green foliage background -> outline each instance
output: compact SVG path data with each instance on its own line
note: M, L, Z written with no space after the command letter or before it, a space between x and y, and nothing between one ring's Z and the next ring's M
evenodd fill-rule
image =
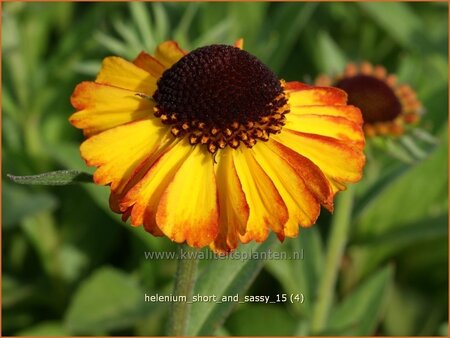
M78 82L94 78L103 57L113 54L132 59L143 49L152 52L157 43L174 38L186 50L213 43L232 43L240 37L245 38L245 48L265 62L284 79L309 82L320 73L332 74L342 70L346 62L366 60L383 65L415 88L426 110L420 129L398 140L374 139L367 147L368 160L364 179L357 187L349 241L342 261L331 316L322 335L447 335L448 281L448 54L448 3L7 3L2 5L2 172L2 335L162 335L168 306L143 302L144 294L170 293L176 264L173 260L144 260L144 250L175 250L175 246L167 239L155 239L142 230L122 223L108 208L108 188L89 184L54 187L19 186L7 180L5 174L27 175L65 168L87 170L77 151L83 136L66 121L73 110L69 103L71 92ZM324 210L317 225L302 231L298 239L288 239L281 245L272 238L262 245L250 244L241 250L304 250L304 261L202 261L197 292L208 295L239 294L271 295L304 293L305 304L250 304L240 305L203 303L193 306L189 334L270 335L308 335L319 281L323 273L331 216Z

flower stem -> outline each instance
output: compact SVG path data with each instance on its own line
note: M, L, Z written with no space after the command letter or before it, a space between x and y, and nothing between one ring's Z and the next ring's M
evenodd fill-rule
M190 306L189 302L192 295L195 282L198 262L197 250L186 245L182 245L180 249L178 260L178 265L175 280L173 296L177 298L180 296L186 296L187 301L176 301L172 303L169 315L167 330L167 336L182 336L186 335Z
M349 187L347 191L342 193L338 196L334 216L331 224L331 228L329 236L328 245L324 270L319 286L317 294L317 300L312 312L311 323L311 334L317 335L322 333L326 326L332 305L336 281L345 247L347 243L351 221L351 217L353 205L354 193L354 187Z

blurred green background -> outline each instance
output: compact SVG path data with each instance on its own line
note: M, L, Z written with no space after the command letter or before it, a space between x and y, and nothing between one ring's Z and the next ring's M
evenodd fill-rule
M144 260L144 250L174 250L175 246L166 239L153 237L120 221L108 208L108 188L88 184L63 187L19 186L8 181L5 174L28 175L65 168L88 170L80 158L78 147L84 137L66 120L73 110L68 100L77 82L93 79L104 56L115 54L132 60L142 49L152 52L157 44L167 39L176 39L185 50L213 43L231 43L243 36L247 50L261 59L284 79L310 82L319 74L340 72L347 61L368 61L382 65L415 88L426 110L420 128L399 139L378 139L368 142L366 176L357 186L350 237L340 269L331 316L322 335L447 335L448 301L448 21L448 3L3 3L2 30L2 335L162 335L168 306L143 302L144 294L167 293L171 291L176 260ZM195 304L189 334L248 335L309 335L312 309L317 297L317 284L322 274L331 216L324 209L317 225L302 232L298 239L287 239L282 245L272 239L261 245L247 245L242 250L304 250L304 261L202 261L197 292L207 295L239 294L271 295L304 293L305 304Z

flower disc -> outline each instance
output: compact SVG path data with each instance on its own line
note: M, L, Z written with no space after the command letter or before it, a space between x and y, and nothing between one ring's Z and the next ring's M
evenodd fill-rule
M287 112L286 106L287 100L283 92L282 84L273 72L254 56L236 47L224 45L212 45L197 49L182 58L162 75L158 82L156 91L153 97L155 104L155 115L161 118L164 123L174 125L172 132L175 136L183 136L189 132L190 144L203 143L208 145L210 152L214 153L218 148L223 148L228 144L236 149L241 141L251 147L256 143L256 139L268 140L268 134L279 132L283 123L283 117L279 115Z
M362 75L356 75L356 76L345 78L336 83L335 86L347 92L349 96L349 103L360 108L363 114L365 123L373 123L393 120L402 113L402 106L395 93L385 82L372 76Z
M153 97L157 104L158 109L169 114L175 114L178 120L187 121L198 120L221 129L236 121L243 124L249 121L254 121L263 116L269 115L272 111L271 103L282 93L282 88L275 74L256 58L247 52L233 46L221 45L213 45L200 48L183 57L175 65L165 72L158 82L158 89Z

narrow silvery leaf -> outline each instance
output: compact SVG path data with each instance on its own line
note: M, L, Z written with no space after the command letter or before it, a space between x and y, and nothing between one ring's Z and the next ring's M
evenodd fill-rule
M18 176L7 174L8 178L14 182L19 184L38 185L51 185L56 186L73 184L78 183L92 183L93 179L92 175L76 170L61 170L57 171L49 172L36 175L24 176Z

